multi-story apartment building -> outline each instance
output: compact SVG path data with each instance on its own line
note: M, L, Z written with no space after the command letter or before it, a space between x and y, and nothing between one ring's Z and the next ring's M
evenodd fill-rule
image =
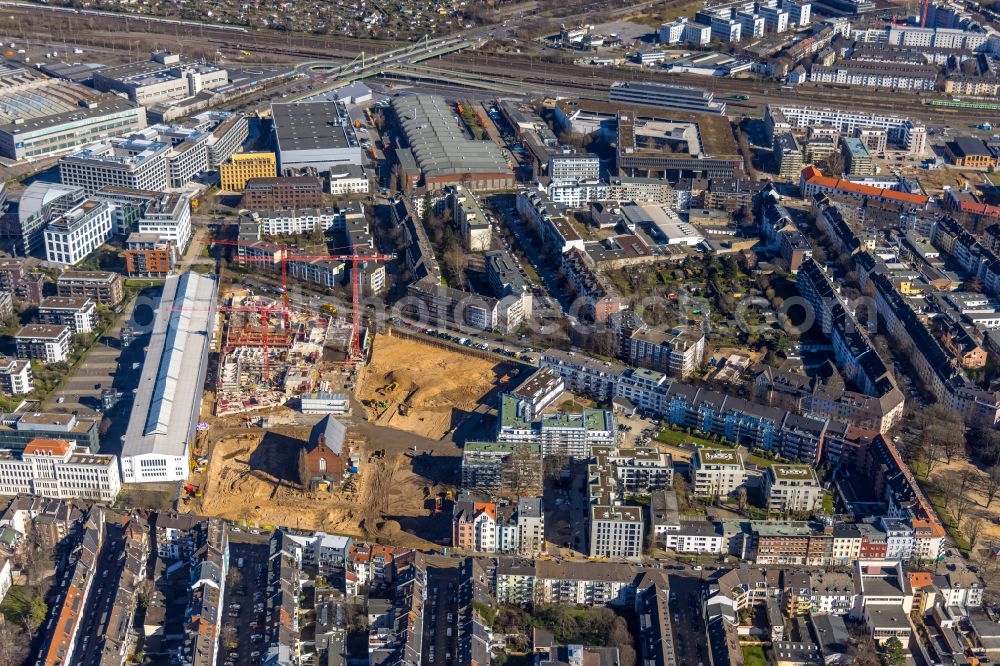
M595 447L593 451L594 463L598 468L607 469L610 474L615 477L623 492L632 495L645 495L653 491L673 487L673 462L670 454L661 452L651 447L621 448Z
M633 365L663 372L671 377L683 379L696 372L704 361L705 335L701 326L678 326L669 331L661 331L649 329L641 329L633 333L628 341L628 362Z
M87 296L101 305L112 308L116 307L123 299L123 280L121 275L115 272L67 270L60 275L56 282L57 294L61 296Z
M565 154L553 154L549 156L547 169L549 178L553 180L598 180L600 176L600 160L597 155L590 153L567 153Z
M221 190L239 192L243 191L247 181L253 178L277 178L277 160L274 152L252 152L250 153L237 153L219 167Z
M593 446L612 445L616 442L616 425L614 417L611 411L586 408L580 413L563 413L543 414L537 425L532 425L532 434L540 444L543 458L553 456L564 456L575 459L586 459L591 457ZM505 434L502 426L498 437L503 441Z
M77 296L69 297L54 296L44 298L38 308L38 319L41 324L68 326L74 334L90 333L95 329L97 322L97 310L95 302L87 296Z
M938 67L934 65L909 65L897 63L890 63L862 61L840 61L832 65L813 65L809 72L810 80L814 82L867 87L906 90L929 91L935 89Z
M489 250L491 242L491 226L473 193L463 185L455 185L451 192L451 199L455 220L461 230L464 245L468 250L476 252Z
M49 363L63 362L67 360L72 348L72 332L69 326L61 325L51 325L29 324L22 327L15 337L18 358L35 359Z
M87 200L53 220L45 227L44 236L46 259L50 267L60 267L72 266L79 263L112 237L113 231L111 208L106 202Z
M95 454L78 448L75 444L62 440L34 439L22 451L0 450L0 493L7 495L24 493L59 499L84 499L111 503L118 495L122 486L116 456Z
M502 504L466 493L458 497L453 508L452 529L452 544L457 549L486 553L516 554L531 557L544 551L544 515L541 498L521 497L516 505Z
M877 166L865 144L860 138L850 137L843 137L841 140L846 174L851 177L867 177L877 175Z
M796 178L801 171L803 163L803 152L794 135L790 132L775 133L773 145L773 153L780 178Z
M914 155L922 155L926 148L927 137L926 128L913 122L908 118L896 116L884 116L875 114L837 108L825 108L790 106L776 106L768 105L765 110L765 126L772 141L774 133L794 129L803 132L808 128L818 126L828 126L837 129L840 133L851 135L858 128L878 128L886 130L889 142L904 148Z
M597 323L607 322L610 317L628 307L616 287L598 270L586 253L576 248L572 248L562 256L562 265L567 279L573 292L582 303L581 314Z
M593 500L590 508L589 555L593 557L635 559L641 557L644 538L644 524L642 516L642 508L638 506L620 506Z
M741 455L736 449L719 449L697 448L692 456L691 465L694 495L724 498L734 494L746 481L746 472Z
M259 225L259 236L279 236L309 234L319 230L324 231L345 232L350 222L365 221L364 207L358 206L341 207L311 208L253 211L246 213L241 219L241 223L248 222Z
M461 469L462 487L466 490L491 493L506 490L513 490L517 492L532 491L542 492L542 463L539 444L530 442L484 442L468 441L463 448Z
M165 277L173 270L178 259L176 245L171 241L161 239L160 234L134 232L127 237L125 250L126 270L130 277L159 278Z
M33 376L30 361L17 359L5 356L0 356L0 391L7 395L23 395L34 390Z
M804 465L789 465L781 464L768 467L765 477L765 493L769 513L792 513L813 511L821 504L823 491L814 471L811 467Z

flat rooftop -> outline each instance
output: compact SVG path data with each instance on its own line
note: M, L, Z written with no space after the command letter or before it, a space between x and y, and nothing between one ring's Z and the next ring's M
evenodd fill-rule
M775 465L769 468L771 472L776 480L794 481L815 480L815 474L811 468L805 465Z
M292 104L271 104L271 112L279 151L302 150L315 150L345 148L353 146L343 123L350 123L349 117L343 117L335 102L303 102Z
M741 464L742 460L737 451L733 450L703 448L698 450L698 454L701 461L706 464Z

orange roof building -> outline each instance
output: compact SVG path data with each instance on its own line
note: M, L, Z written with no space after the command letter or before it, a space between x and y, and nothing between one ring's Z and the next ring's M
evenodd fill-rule
M800 188L803 198L818 193L824 193L833 192L861 199L870 199L878 201L902 203L925 208L929 201L929 197L864 184L826 176L815 166L808 166L802 170L800 177Z
M26 445L23 451L23 455L47 455L57 457L65 457L75 446L70 442L65 440L37 438L33 440Z

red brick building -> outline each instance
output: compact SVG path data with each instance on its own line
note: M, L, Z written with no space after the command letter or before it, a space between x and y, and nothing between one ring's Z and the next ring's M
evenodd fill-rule
M329 490L340 485L347 467L347 457L344 451L346 436L346 426L332 417L328 417L317 425L305 446L301 449L299 459L299 479L301 484L311 490Z

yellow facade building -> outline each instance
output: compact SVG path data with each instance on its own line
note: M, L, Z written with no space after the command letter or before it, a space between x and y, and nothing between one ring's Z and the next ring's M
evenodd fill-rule
M271 178L276 177L276 155L272 152L252 152L248 153L235 153L230 160L220 166L220 186L223 191L242 191L248 179L255 178Z

